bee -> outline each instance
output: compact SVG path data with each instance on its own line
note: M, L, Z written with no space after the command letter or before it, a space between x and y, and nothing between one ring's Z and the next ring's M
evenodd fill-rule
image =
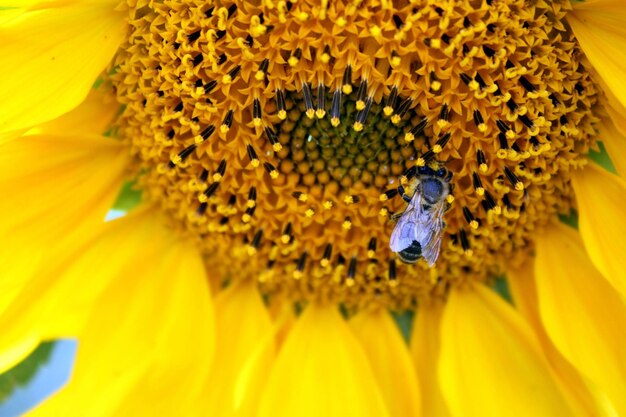
M405 193L403 185L398 186L398 192L408 204L405 210L397 217L398 221L391 235L390 242L390 248L405 263L415 263L423 257L429 266L433 266L439 256L445 223L443 219L444 214L450 206L449 201L451 199L452 187L450 183L453 174L444 168L434 169L427 166L417 168L413 195L410 197Z

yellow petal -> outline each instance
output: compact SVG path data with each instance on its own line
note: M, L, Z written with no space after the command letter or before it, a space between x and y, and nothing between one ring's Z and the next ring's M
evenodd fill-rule
M371 417L384 417L388 415L384 402L365 354L343 319L335 307L310 305L299 318L287 338L271 372L263 393L258 413L258 417Z
M421 414L419 385L413 364L406 344L397 326L388 312L383 310L372 312L361 312L349 321L350 326L359 341L367 356L377 382L391 416L417 416Z
M443 309L443 303L435 300L430 304L420 305L414 322L414 326L411 335L411 351L420 383L422 403L422 415L428 417L446 417L450 415L441 391L437 371L437 366L440 355L440 326Z
M3 75L0 81L0 133L14 131L56 118L78 105L86 96L95 80L111 59L125 35L125 13L112 10L118 2L113 0L104 2L45 3L36 9L23 11L17 14L13 10L0 11L0 51L1 60L0 71ZM4 13L11 14L9 18L1 18Z
M38 264L50 269L50 262L56 262L69 251L81 246L87 241L102 222L118 193L122 183L128 159L124 147L113 139L51 136L30 136L27 140L16 140L0 145L0 188L8 198L0 198L0 234L3 238L0 244L0 259L10 259L11 266L4 271L1 287L4 291L0 299L0 313L15 294L35 271Z
M626 362L623 351L626 341L626 306L619 295L594 267L584 250L581 240L575 231L563 225L555 225L538 236L535 270L540 315L546 330L554 344L567 359L607 394L620 414L626 416Z
M88 96L80 105L69 112L57 118L45 123L36 126L32 129L28 131L27 135L36 134L61 135L84 135L89 134L100 135L104 134L109 127L114 117L121 107L111 92L103 88L90 90Z
M599 75L612 91L622 104L626 106L626 69L623 64L626 60L626 9L622 0L589 0L582 2L576 2L573 11L566 17L575 35L585 54Z
M260 383L257 379L268 374L274 355L273 337L275 332L267 310L263 303L259 292L253 282L230 287L218 294L215 302L216 320L216 357L220 358L214 364L210 374L207 395L202 407L206 415L219 416L233 416L236 411L242 415L248 415L258 404L259 385L249 389L246 384ZM242 372L246 372L245 380L236 385Z
M507 274L510 289L514 303L517 309L532 327L539 340L550 365L557 376L559 385L562 389L564 395L577 416L608 416L610 413L598 396L595 388L591 386L572 364L564 357L554 345L545 330L541 321L537 297L533 265L526 265L522 268L509 270Z
M76 297L68 292L65 299L57 301L57 308L70 315L67 304L90 302L91 312L78 335L79 345L75 367L70 383L58 393L35 410L33 416L60 416L65 415L96 416L139 416L143 415L182 416L199 401L202 387L205 383L213 356L214 342L214 326L211 299L202 259L195 247L182 241L160 224L160 218L154 218L147 212L137 218L128 217L118 220L90 251L76 261L79 266L72 265L69 274L73 275ZM79 281L79 276L85 281L110 281L109 285L93 300L85 300L84 291L88 285ZM80 308L76 312L88 313L89 309ZM50 312L58 317L60 312Z
M626 234L626 218L624 214L624 203L626 199L626 183L620 178L591 163L584 170L575 172L572 178L579 214L579 228L586 250L593 263L603 276L613 284L617 290L626 296L626 260L624 256L624 247L623 238Z
M441 355L439 361L439 377L442 391L450 410L454 416L535 416L568 416L572 414L558 388L536 338L529 326L506 302L489 289L479 284L470 289L453 289L446 304L441 325Z
M626 136L618 129L614 118L611 120L603 120L598 126L598 138L602 141L611 160L617 172L622 178L626 177L626 157L623 150L626 145Z

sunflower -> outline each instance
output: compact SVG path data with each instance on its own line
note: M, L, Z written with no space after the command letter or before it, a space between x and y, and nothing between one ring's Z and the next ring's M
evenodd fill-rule
M25 0L3 2L0 12L1 66L0 95L0 222L3 268L0 296L0 370L10 369L44 341L65 337L78 338L79 348L71 381L31 413L35 416L175 416L515 416L626 415L626 363L620 350L626 341L626 272L622 247L626 162L620 149L626 136L626 13L620 0L590 0L571 4L566 0L263 1ZM437 262L404 263L388 244L397 219L419 194L416 175L450 172L441 232L433 245ZM141 202L120 219L104 221L106 214L129 192L141 193ZM390 313L415 315L408 345ZM491 289L497 276L506 276L512 304ZM613 173L592 161L604 147L612 159ZM573 217L574 228L558 220Z

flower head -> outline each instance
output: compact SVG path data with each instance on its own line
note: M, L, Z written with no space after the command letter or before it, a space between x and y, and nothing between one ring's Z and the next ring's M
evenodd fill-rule
M12 257L15 274L6 297L0 299L0 325L11 329L0 337L1 367L15 363L43 339L75 334L81 341L75 382L39 410L43 414L68 407L134 415L154 407L156 413L200 415L317 415L500 415L514 408L524 415L598 414L608 407L626 413L619 348L626 319L624 272L613 233L626 231L620 219L624 181L588 161L600 138L611 152L625 133L621 86L614 76L624 71L594 49L596 39L586 24L614 29L626 21L623 12L611 20L604 11L615 11L614 0L597 0L573 7L566 0L346 1L130 1L120 4L67 1L55 3L36 1L0 13L0 29L13 36L33 28L69 24L59 39L26 35L30 64L16 65L0 88L9 110L0 119L3 146L0 182L17 197L0 205L0 213L11 213L0 227L11 240L1 254ZM125 178L141 191L144 206L113 222L101 222ZM410 355L387 310L417 312ZM407 224L414 237L409 256L389 245L394 228ZM510 306L488 288L497 276L505 274L516 305ZM10 99L17 85L40 90L28 116L23 99ZM161 381L175 379L200 358L167 401ZM73 402L103 383L108 391L93 405ZM558 217L578 210L580 233L558 223ZM80 50L93 52L83 65L69 32L85 31ZM97 367L95 357L120 362L120 370ZM580 328L558 312L562 309L579 318ZM610 153L620 174L624 165L619 153ZM74 110L96 78L99 86ZM35 59L30 50L46 51L58 43L58 48ZM131 339L141 349L120 349ZM491 391L502 385L502 395L494 399ZM78 79L63 92L63 81Z

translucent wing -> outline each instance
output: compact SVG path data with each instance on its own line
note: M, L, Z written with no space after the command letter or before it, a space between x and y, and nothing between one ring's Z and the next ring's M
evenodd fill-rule
M429 265L430 266L434 265L438 257L440 252L444 226L443 216L445 212L445 201L442 201L430 207L429 211L422 211L423 215L419 219L417 226L421 238L419 241L422 248L422 255Z
M416 232L418 225L418 218L419 214L416 209L421 206L421 197L416 194L407 208L398 220L392 233L390 239L390 249L394 252L400 252L410 246L414 240L418 240ZM414 200L418 200L416 205L414 204Z

